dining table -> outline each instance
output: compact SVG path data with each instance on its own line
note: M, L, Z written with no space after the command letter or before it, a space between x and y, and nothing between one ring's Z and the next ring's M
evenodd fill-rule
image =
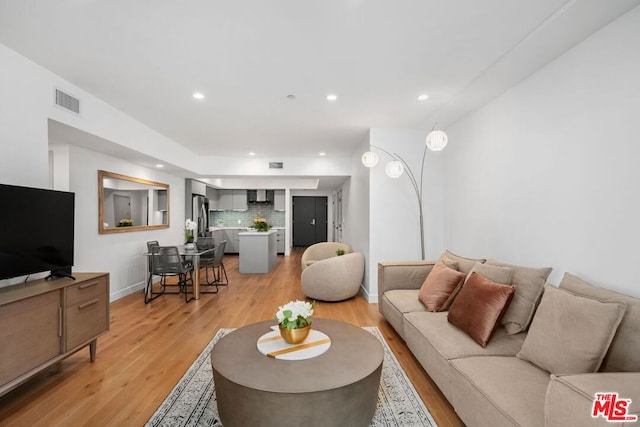
M178 249L179 255L184 258L190 258L192 262L194 269L192 278L193 282L194 299L200 299L200 280L199 282L200 259L203 255L211 253L215 251L215 246L210 248L200 249L196 246L189 248L184 245L175 245ZM147 263L149 264L151 253L146 251L145 255L147 259ZM152 271L148 267L147 271Z

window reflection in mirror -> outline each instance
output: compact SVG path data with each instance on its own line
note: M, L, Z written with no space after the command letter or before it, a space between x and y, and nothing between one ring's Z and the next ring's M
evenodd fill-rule
M99 233L103 234L165 228L169 228L169 185L148 180L105 171L98 171L99 201Z

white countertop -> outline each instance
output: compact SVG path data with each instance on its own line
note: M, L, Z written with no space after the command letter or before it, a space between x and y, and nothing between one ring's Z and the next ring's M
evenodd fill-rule
M247 230L248 227L244 226L230 226L228 227L209 227L209 231L214 231L221 230L230 229ZM271 230L283 230L287 227L272 227Z
M270 230L265 232L251 231L247 231L238 233L239 236L266 236L277 233L277 230L272 229Z

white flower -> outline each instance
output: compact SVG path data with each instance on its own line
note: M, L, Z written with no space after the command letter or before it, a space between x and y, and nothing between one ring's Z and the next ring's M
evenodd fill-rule
M198 225L196 222L191 220L192 219L187 219L185 222L185 229L188 230L192 231L197 229Z
M296 300L298 301L292 301L280 307L276 313L276 318L279 323L286 325L291 324L291 326L296 327L304 326L309 323L314 312L313 308L314 304L304 301Z

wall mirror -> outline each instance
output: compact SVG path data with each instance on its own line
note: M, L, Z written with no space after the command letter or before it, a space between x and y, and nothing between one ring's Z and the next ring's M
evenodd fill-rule
M170 196L169 185L140 178L132 177L110 172L99 170L98 175L99 216L99 234L115 233L168 228L170 215L169 207Z

